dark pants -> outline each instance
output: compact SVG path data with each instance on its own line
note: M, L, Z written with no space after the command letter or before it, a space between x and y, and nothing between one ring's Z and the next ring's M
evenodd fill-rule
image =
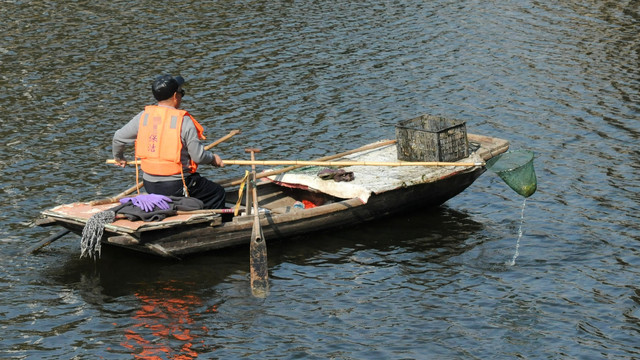
M197 172L184 178L187 185L189 196L199 199L204 202L204 209L221 209L225 207L225 192L223 187L201 176ZM168 196L185 196L183 189L183 184L182 180L159 182L151 182L144 180L144 187L148 193L158 194Z

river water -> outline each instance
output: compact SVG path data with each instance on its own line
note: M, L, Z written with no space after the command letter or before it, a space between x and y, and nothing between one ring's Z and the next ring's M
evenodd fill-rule
M1 189L5 203L0 220L0 359L240 358L317 359L545 358L580 359L640 357L640 182L640 59L640 3L628 0L512 1L227 1L153 2L148 0L78 1L2 0L0 10ZM195 256L179 262L155 259L112 248L105 249L99 262L79 258L79 237L70 234L33 256L23 250L57 230L32 226L41 211L56 205L114 195L134 184L134 172L106 166L112 133L152 100L149 89L153 77L163 73L180 74L188 80L184 105L205 127L211 140L239 127L244 132L216 148L224 159L246 159L245 146L261 147L264 159L310 159L343 151L383 138L394 138L394 124L425 113L466 120L468 131L508 139L513 149L534 150L539 190L526 202L517 259L515 255L524 201L491 172L484 173L471 187L442 206L326 234L309 236L302 242L268 241L271 295L263 300L250 297L247 248ZM213 179L239 175L243 169L231 165L221 170L206 168L202 173Z

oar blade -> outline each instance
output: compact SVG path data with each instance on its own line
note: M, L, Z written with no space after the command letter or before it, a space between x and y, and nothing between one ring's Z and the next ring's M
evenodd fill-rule
M256 297L261 298L265 298L268 294L269 290L268 275L267 252L266 242L259 221L259 217L256 213L254 217L250 247L250 269L252 294Z

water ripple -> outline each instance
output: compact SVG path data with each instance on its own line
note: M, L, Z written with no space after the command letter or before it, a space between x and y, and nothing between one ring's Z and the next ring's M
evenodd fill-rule
M637 140L640 133L639 13L636 1L523 2L434 1L336 3L305 1L195 1L179 6L148 1L58 2L5 0L0 10L7 27L0 48L0 92L2 151L0 189L6 203L0 218L0 301L2 358L164 357L205 358L269 357L276 358L593 358L637 358L640 350L635 340L640 330L640 291L635 285L640 269L638 252L640 196ZM115 194L134 183L133 170L118 171L103 162L110 154L110 135L151 100L148 81L161 72L187 77L185 106L206 128L209 140L238 127L244 132L216 149L225 158L243 158L246 145L262 147L264 158L312 158L342 151L381 138L394 138L394 124L426 112L465 120L469 131L507 138L513 147L534 150L539 191L527 202L519 257L513 266L505 265L514 255L522 204L495 174L486 173L468 190L438 209L416 212L285 244L268 239L272 294L263 301L249 296L246 249L198 256L179 263L148 259L110 248L98 264L78 259L79 237L68 235L36 256L23 256L24 248L54 231L31 226L40 211L58 204ZM202 170L212 178L229 178L241 169L230 167Z

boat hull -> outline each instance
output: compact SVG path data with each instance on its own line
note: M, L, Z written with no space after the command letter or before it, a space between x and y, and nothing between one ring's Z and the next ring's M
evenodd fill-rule
M267 240L292 238L311 233L334 230L342 227L364 223L377 219L417 209L423 209L440 205L463 191L475 181L486 169L477 168L471 171L463 171L437 181L399 189L371 196L365 205L358 199L350 199L310 209L300 210L285 214L261 214L261 225ZM211 227L206 224L178 226L164 230L141 232L139 244L127 244L123 246L134 250L162 255L178 256L249 244L251 237L252 221L242 219ZM119 246L107 236L105 241ZM265 183L264 187L273 186ZM154 244L153 248L147 245Z

